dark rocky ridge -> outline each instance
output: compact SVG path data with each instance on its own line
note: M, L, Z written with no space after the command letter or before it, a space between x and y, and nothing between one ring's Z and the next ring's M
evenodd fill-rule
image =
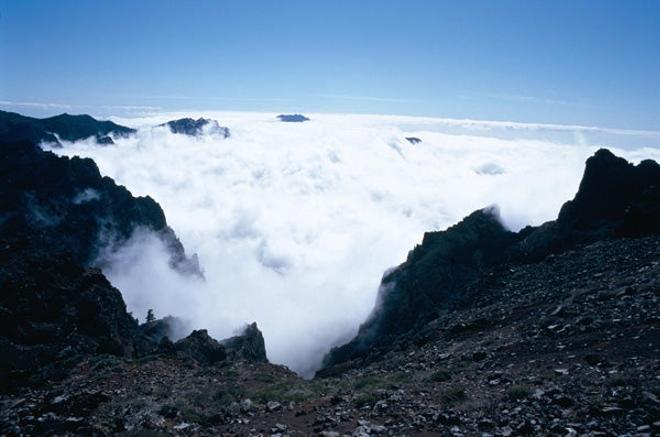
M393 348L372 351L373 356L337 375L305 382L281 366L228 359L210 366L172 352L134 360L105 355L90 355L74 367L67 379L10 395L0 394L0 435L111 435L124 432L133 435L201 435L444 436L585 435L589 436L654 435L660 432L660 384L658 380L660 268L660 235L637 238L614 238L546 257L542 262L501 264L473 283L455 305L411 335L399 337Z
M158 126L167 126L173 134L182 134L190 136L198 136L202 134L206 128L211 133L226 138L230 137L230 130L226 127L220 126L216 120L201 118L195 120L191 118L181 118L183 119L173 120Z
M579 189L574 199L563 204L557 220L535 227L527 227L517 233L508 232L490 210L477 211L445 231L425 233L423 243L410 252L405 262L384 276L375 308L354 339L348 343L332 350L324 360L325 367L330 367L365 356L373 347L388 348L400 337L412 332L437 317L440 312L451 307L453 301L460 298L465 289L488 270L509 260L514 259L531 262L578 245L610 238L637 236L660 233L660 165L648 159L635 166L605 150L601 149L588 159ZM325 369L320 374L332 373L338 369Z
M87 356L103 354L134 358L151 354L179 354L203 364L211 364L229 357L266 362L263 338L254 323L244 337L229 338L230 346L223 346L206 335L205 341L200 341L200 331L172 345L169 337L176 340L173 332L186 330L175 318L167 318L141 326L127 311L121 295L95 267L101 248L110 245L121 246L138 230L152 232L164 242L170 253L170 265L183 274L203 277L195 256L188 258L158 204L149 197L133 197L130 192L107 177L102 177L93 161L89 159L59 157L30 142L0 143L0 290L0 328L0 391L15 390L25 385L37 385L66 376L68 369Z
M256 322L246 326L239 335L223 340L220 342L227 352L230 357L234 359L244 359L252 362L267 363L265 344L263 336L261 332L258 328Z
M88 266L98 258L101 248L111 245L120 245L129 239L137 229L144 229L157 235L170 251L171 265L183 273L201 275L196 256L188 258L181 243L167 223L163 211L151 197L133 197L125 187L116 185L111 178L101 176L95 163L90 159L59 157L29 142L0 143L0 232L5 235L29 236L34 246L43 246L59 253L67 253L79 264Z
M134 133L134 129L128 128L109 121L99 121L88 115L76 115L64 114L47 118L39 119L5 111L0 111L0 137L3 142L29 141L35 143L45 142L59 145L58 137L66 141L75 141L94 137L98 143L103 145L114 144L111 135L124 136Z

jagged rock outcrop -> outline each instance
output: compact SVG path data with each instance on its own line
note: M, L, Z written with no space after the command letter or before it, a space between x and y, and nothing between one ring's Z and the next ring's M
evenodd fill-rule
M221 341L221 343L225 348L229 357L233 359L241 359L252 362L268 363L266 352L265 344L262 332L258 329L256 321L245 328L241 334Z
M303 122L311 120L307 117L301 114L281 114L276 117L281 121L284 122Z
M40 244L42 240L9 235L2 233L0 237L0 290L0 391L8 391L25 384L37 384L60 376L83 356L90 354L110 354L120 356L135 356L148 350L148 342L139 335L137 322L128 314L120 292L111 285L98 269L83 268L68 255L56 254Z
M76 262L88 266L97 259L102 247L121 244L129 239L137 229L144 229L159 236L170 252L172 266L187 274L202 275L195 257L187 257L182 245L167 223L163 211L151 197L133 197L125 187L118 185L110 178L101 176L95 163L90 159L60 157L42 150L32 142L11 143L3 142L0 147L0 233L39 239L41 245L55 252L70 254Z
M191 359L203 365L210 365L227 360L233 362L240 360L255 363L268 363L263 336L256 323L252 323L246 327L241 334L224 340L218 341L209 336L207 330L196 330L186 337L174 343L172 348L178 357Z
M578 245L616 237L656 234L660 232L660 165L648 159L636 166L602 148L588 159L579 189L574 199L563 204L557 220L535 227L527 227L517 233L507 231L492 214L485 210L475 212L456 225L445 231L426 233L422 244L411 251L406 262L385 275L382 281L376 306L369 318L360 328L356 337L347 344L335 348L325 357L324 366L328 368L363 356L375 347L389 348L398 338L414 331L437 316L439 311L448 309L453 301L461 297L467 287L489 269L513 259L523 262L531 262ZM321 370L320 375L332 373L334 370Z
M225 348L216 340L209 336L207 330L196 330L186 337L174 343L174 348L178 356L185 358L189 358L201 364L208 365L217 363L226 359L227 355Z
M526 257L542 257L547 253L563 250L576 244L582 244L616 236L638 236L660 232L660 165L653 160L645 160L636 166L604 149L600 149L587 160L585 170L577 193L574 199L565 203L562 207L556 220L543 224L537 228L527 227L520 232L527 235L518 250Z
M230 130L226 127L220 126L216 120L200 118L196 120L191 118L181 118L183 119L173 120L158 126L167 126L173 134L182 134L190 136L200 136L205 130L211 134L221 136L224 138L230 137Z
M106 145L115 143L111 136L124 136L134 133L134 129L122 126L109 121L99 121L88 115L77 115L63 114L52 117L40 119L25 116L12 112L0 111L0 138L5 142L29 141L35 143L45 142L60 145L60 140L73 141L94 137L99 144Z
M92 268L102 246L126 241L136 229L143 228L161 237L171 251L171 263L182 272L201 275L195 259L188 258L174 232L169 228L159 205L149 197L135 198L124 187L116 185L112 179L101 176L94 162L89 159L59 157L30 142L4 143L0 145L0 280L1 345L0 384L4 390L17 385L44 381L65 372L68 367L85 355L104 353L130 357L145 353L155 347L139 330L137 322L128 314L120 292L111 285L99 270Z
M475 212L445 231L425 233L422 243L409 253L405 262L383 276L375 309L352 341L331 351L324 364L329 366L362 356L374 346L391 343L395 337L422 325L435 318L440 310L447 307L465 286L489 268L505 259L513 245L519 238L516 234L507 230L501 223L496 209L489 208Z

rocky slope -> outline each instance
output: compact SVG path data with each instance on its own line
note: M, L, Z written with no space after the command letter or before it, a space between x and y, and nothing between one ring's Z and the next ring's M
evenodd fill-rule
M39 119L5 111L0 111L0 138L5 142L29 141L37 144L43 142L59 145L60 140L75 141L93 137L100 144L113 144L112 136L124 136L134 133L133 129L118 125L110 121L99 121L88 115L77 115L63 114L43 119Z
M200 330L173 344L165 337L172 336L172 330L182 331L172 317L139 327L137 321L128 313L120 292L112 286L96 266L101 248L123 245L136 231L155 233L170 251L170 263L183 274L202 276L195 257L189 259L173 231L167 225L162 208L150 197L133 197L130 192L107 177L102 177L91 159L58 157L30 142L0 143L0 288L1 329L0 334L0 391L11 391L65 377L68 369L89 355L106 354L135 358L153 352L178 355L200 361L231 359L235 356L266 363L264 340L255 324L242 335L228 340L223 346Z
M120 245L131 237L135 229L144 229L158 235L170 250L171 262L180 272L201 275L196 257L187 258L183 247L169 226L159 205L149 197L133 197L125 187L116 185L111 178L101 176L95 163L90 159L60 157L42 150L32 142L1 142L0 150L0 234L26 240L37 250L47 249L58 253L66 253L81 265L88 266L97 259L101 249L113 245Z
M557 219L537 227L528 227L517 233L507 231L500 223L495 212L491 210L477 211L445 231L425 233L422 244L409 253L407 261L384 276L379 293L377 305L354 339L347 344L333 349L325 359L325 366L330 367L361 357L373 347L388 347L400 336L413 332L421 325L437 317L440 311L450 308L453 302L461 297L467 287L488 269L511 260L518 260L530 262L575 246L605 239L627 236L636 236L660 233L660 165L648 159L635 166L605 150L601 149L587 161L584 174L575 198L563 205Z
M92 264L108 234L119 244L142 226L170 241L173 266L192 266L157 203L149 198L134 198L127 190L100 176L92 160L59 158L28 142L3 143L0 148L0 371L0 435L320 435L325 436L432 435L653 435L660 432L659 350L660 346L660 166L650 160L634 166L604 150L589 159L577 196L563 207L556 221L515 233L504 229L492 208L475 212L446 231L428 233L403 264L384 276L377 308L352 342L333 351L316 379L305 381L282 366L268 364L264 339L255 322L239 335L219 342L200 329L186 336L187 325L172 316L140 325L127 311L120 294Z
M658 381L660 342L660 236L654 236L604 241L578 247L533 263L511 262L498 266L473 283L455 306L386 349L373 349L371 358L335 376L304 381L280 366L237 360L210 364L169 353L150 355L138 360L106 355L92 355L74 367L66 379L46 387L0 396L0 434L138 435L237 435L241 436L338 435L444 436L449 435L587 435L591 436L650 435L660 432L660 385Z

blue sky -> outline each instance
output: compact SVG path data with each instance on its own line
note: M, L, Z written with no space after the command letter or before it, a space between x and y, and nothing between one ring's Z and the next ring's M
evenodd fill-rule
M123 112L145 106L165 110L208 109L227 110L376 113L593 125L637 129L660 129L660 1L387 1L326 1L102 1L66 1L0 0L0 99L4 108L35 114L66 112ZM44 107L24 103L56 104Z

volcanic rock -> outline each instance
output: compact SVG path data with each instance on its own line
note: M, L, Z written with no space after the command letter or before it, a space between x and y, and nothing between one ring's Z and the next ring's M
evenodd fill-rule
M281 114L276 117L281 121L284 122L303 122L311 120L307 117L301 114Z
M64 114L47 118L39 119L5 111L0 111L0 138L3 142L12 143L22 141L29 141L37 144L43 142L59 145L61 140L70 141L76 141L92 137L101 145L113 144L112 136L124 136L132 134L136 130L107 121L99 121L88 115L76 115Z
M267 363L266 351L264 339L262 333L258 328L256 322L254 322L245 328L241 334L221 341L221 343L225 348L229 357L233 359L242 359L253 362Z
M158 126L167 126L172 133L193 136L200 136L205 130L212 134L221 136L227 139L230 135L230 130L226 127L220 126L218 121L204 118L200 118L196 120L191 118L177 119Z

